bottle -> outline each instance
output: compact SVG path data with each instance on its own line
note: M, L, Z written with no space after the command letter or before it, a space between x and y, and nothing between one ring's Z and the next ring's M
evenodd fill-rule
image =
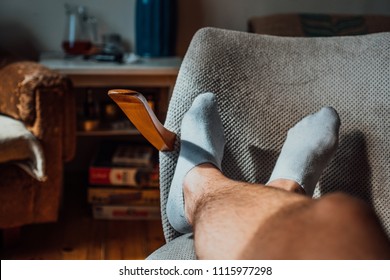
M99 117L99 108L98 103L94 100L93 95L92 89L87 89L86 95L86 99L84 103L84 115L86 119L98 119Z
M136 0L136 13L135 22L136 30L135 34L136 38L136 54L143 57L162 57L173 56L175 52L176 32L177 26L176 22L177 14L177 0Z
M84 108L84 127L83 127L85 131L89 131L97 129L99 126L99 107L98 103L94 100L93 95L92 89L88 89L86 93L86 98L83 106Z

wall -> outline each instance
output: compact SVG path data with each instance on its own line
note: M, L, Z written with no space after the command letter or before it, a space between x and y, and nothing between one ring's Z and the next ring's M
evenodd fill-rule
M54 50L61 50L61 42L64 35L65 25L65 18L64 3L76 3L86 5L91 13L98 18L101 33L114 32L121 34L130 49L134 44L134 16L135 0L113 0L109 1L99 0L54 0L0 0L0 45L13 45L22 42L31 42L27 44L22 44L25 52L36 52ZM178 54L183 55L192 36L196 30L204 26L210 26L245 31L247 19L256 15L264 15L276 13L301 12L316 12L366 14L390 14L390 0L256 0L178 0L179 6L178 25Z
M180 23L178 35L178 45L177 50L180 55L184 53L192 36L197 29L204 26L210 26L243 31L247 31L247 21L250 17L280 13L301 13L305 12L310 13L340 13L363 14L384 14L390 15L390 0L190 0L179 0L179 21Z
M66 20L64 3L85 5L90 13L99 19L100 33L105 33L116 32L122 35L126 44L130 47L134 37L134 28L133 24L135 0L64 0L0 0L0 45L5 46L20 45L20 41L25 42L21 37L27 37L29 41L35 42L27 47L26 45L18 46L18 48L25 48L20 51L35 52L61 50L61 42L64 37Z

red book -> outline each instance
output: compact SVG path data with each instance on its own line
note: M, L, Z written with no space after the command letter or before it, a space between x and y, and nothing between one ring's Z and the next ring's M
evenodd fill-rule
M89 183L95 185L113 185L120 186L143 187L159 187L158 173L157 166L153 169L145 169L137 167L106 167L90 166L89 171Z
M134 147L138 155L143 158L144 163L142 164L135 159L136 164L130 163L124 163L120 164L113 162L113 158L118 155L118 146L123 151L123 145L119 146L105 144L100 150L92 162L89 168L89 183L93 185L111 185L120 186L143 187L158 187L159 183L158 165L154 164L152 159L146 162L144 159L149 157L139 151L142 150L138 147ZM132 146L128 144L130 150ZM146 152L149 149L145 149ZM128 162L131 162L130 158Z

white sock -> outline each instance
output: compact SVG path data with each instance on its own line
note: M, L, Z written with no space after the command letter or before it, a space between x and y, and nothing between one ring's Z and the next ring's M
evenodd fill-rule
M316 185L325 167L329 162L337 149L338 143L338 135L340 124L339 116L333 108L329 107L325 107L316 113L305 117L292 128L289 131L281 152L271 176L269 182L278 179L289 179L295 181L304 188L307 195L312 196Z
M225 140L222 123L218 112L216 99L213 93L205 93L196 97L189 111L183 117L181 128L181 143L179 156L174 176L172 182L167 203L167 216L170 223L175 230L182 233L192 232L192 228L185 215L183 192L182 188L185 175L194 167L204 163L211 163L221 170L221 164L224 150Z

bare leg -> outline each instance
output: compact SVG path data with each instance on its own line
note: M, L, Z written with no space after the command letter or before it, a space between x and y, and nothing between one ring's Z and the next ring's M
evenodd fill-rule
M365 204L351 197L340 194L329 195L317 200L298 194L303 191L310 195L324 168L336 150L338 141L339 117L333 108L325 107L315 114L307 116L289 131L287 138L267 186L233 181L224 176L220 170L225 140L222 123L219 117L216 98L213 94L207 93L197 97L182 120L181 149L167 204L167 216L172 226L178 231L184 233L194 230L195 238L195 248L199 258L210 259L350 259L377 259L390 258L390 247L389 242L374 214Z
M374 214L363 202L342 194L333 194L317 200L313 200L305 196L293 193L301 187L293 181L285 180L277 180L273 182L275 187L233 181L225 177L220 171L210 164L203 164L192 169L185 178L184 185L185 210L188 220L194 227L195 241L195 249L199 258L204 259L383 259L390 258L390 247L389 242Z

